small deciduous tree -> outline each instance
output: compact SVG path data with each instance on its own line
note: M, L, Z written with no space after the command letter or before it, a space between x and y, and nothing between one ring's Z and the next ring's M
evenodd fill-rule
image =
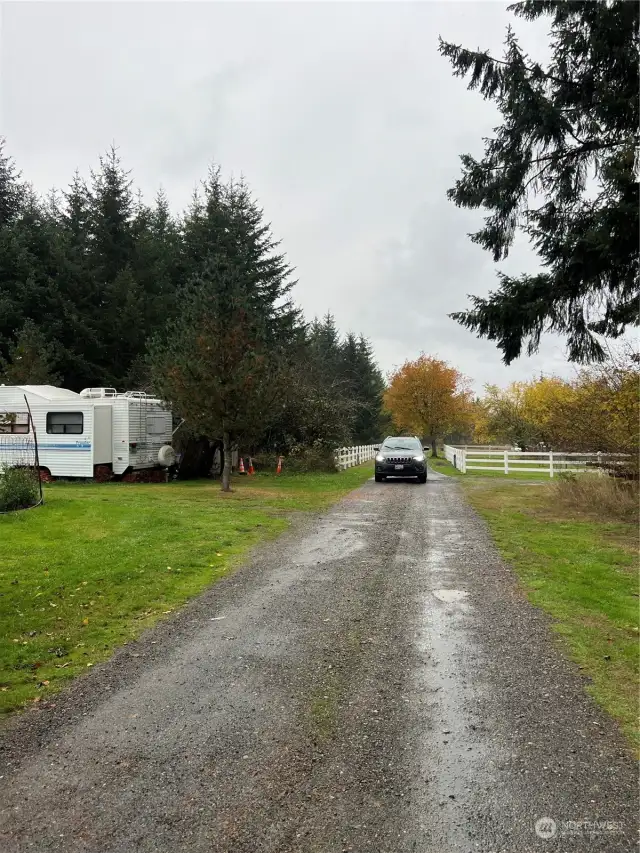
M628 455L628 462L624 462L625 472L637 477L638 463L640 400L638 389L640 385L640 364L633 352L622 351L612 354L607 365L594 365L582 369L572 380L545 376L526 382L515 382L505 389L487 385L482 401L477 404L486 414L486 433L491 441L513 443L524 449L541 443L554 450L569 452L602 452Z
M283 352L270 339L268 324L263 316L252 315L245 280L240 272L226 261L212 258L201 275L194 280L184 295L182 313L152 345L151 358L155 386L163 397L172 403L175 410L198 433L222 440L224 456L222 487L224 491L230 490L231 454L236 442L253 440L271 416L284 374Z
M525 393L526 383L514 382L505 389L492 385L486 385L485 390L485 395L482 402L486 413L486 421L487 431L492 441L514 445L524 450L540 440L538 426L530 420L525 409Z
M391 414L396 428L430 439L433 456L437 456L437 442L450 432L468 428L471 410L471 394L467 379L456 369L439 359L422 354L418 359L406 362L389 376L389 385L384 394L384 404Z

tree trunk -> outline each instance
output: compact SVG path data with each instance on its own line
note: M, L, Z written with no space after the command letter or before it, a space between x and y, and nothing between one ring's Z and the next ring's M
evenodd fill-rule
M230 484L230 480L232 464L232 458L231 441L229 433L226 430L223 434L223 458L222 483L222 491L226 492L231 491Z
M434 436L431 440L432 458L437 458L437 441L435 437Z

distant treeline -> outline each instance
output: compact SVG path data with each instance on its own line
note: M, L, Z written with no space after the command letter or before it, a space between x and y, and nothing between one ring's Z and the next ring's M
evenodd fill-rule
M222 440L223 434L273 450L290 450L299 445L365 443L379 439L382 431L381 398L385 384L366 339L352 334L341 336L331 315L308 324L291 300L292 272L246 183L222 180L219 167L212 167L183 215L175 216L162 190L150 205L144 201L113 147L102 157L87 181L76 172L66 190L53 190L42 198L22 176L0 140L0 381L7 383L55 383L76 391L88 386L155 389L173 402L177 413L185 416L193 432Z

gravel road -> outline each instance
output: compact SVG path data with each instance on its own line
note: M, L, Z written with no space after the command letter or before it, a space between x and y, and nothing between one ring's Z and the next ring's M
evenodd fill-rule
M616 727L585 694L582 674L556 651L547 618L529 605L454 481L432 473L427 484L369 482L320 518L297 522L287 534L260 549L249 563L189 604L181 613L126 647L59 696L54 707L34 710L10 721L0 741L2 784L0 823L0 852L53 851L96 853L344 853L477 853L527 853L531 851L631 851L636 843L637 778L634 761Z

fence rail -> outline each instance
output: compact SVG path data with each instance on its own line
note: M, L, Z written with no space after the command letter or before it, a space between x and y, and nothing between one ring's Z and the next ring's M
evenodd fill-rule
M376 449L380 445L365 445L363 446L355 446L338 448L335 452L336 467L340 470L344 470L374 458L376 454Z
M506 474L518 472L529 473L547 473L551 479L558 473L577 473L589 470L602 470L616 464L624 464L625 454L541 452L512 450L483 447L455 446L445 445L444 449L447 460L463 473L470 471L495 471Z

